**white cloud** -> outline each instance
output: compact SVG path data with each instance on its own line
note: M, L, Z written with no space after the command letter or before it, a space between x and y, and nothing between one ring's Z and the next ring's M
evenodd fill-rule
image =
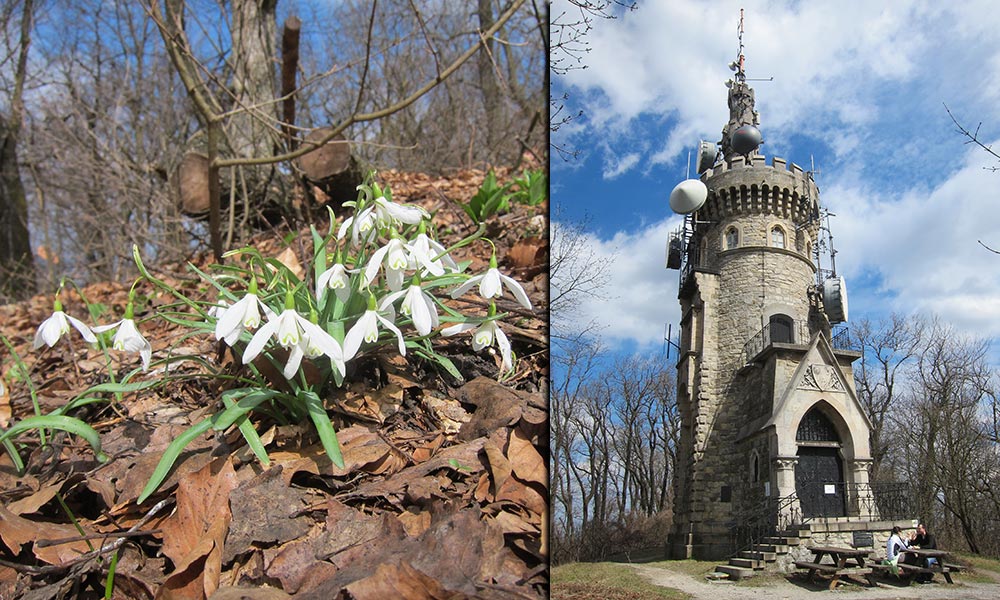
M650 225L632 233L620 232L610 239L604 240L588 234L584 243L591 255L581 254L579 259L586 260L589 265L608 264L608 278L601 297L586 297L572 310L572 318L567 320L567 326L582 328L592 322L596 324L602 338L610 345L631 341L644 345L662 343L665 324L669 322L676 324L679 319L679 305L677 301L678 271L665 269L666 246L669 233L681 224L680 217L673 217ZM558 293L558 281L553 280L554 293ZM554 248L553 254L558 255L558 249Z
M963 166L940 185L930 190L913 189L894 193L891 187L878 189L853 181L826 186L822 193L823 204L837 215L832 222L838 254L838 269L849 278L877 272L881 280L879 292L888 306L867 306L867 310L889 309L908 313L912 311L933 313L977 333L993 336L1000 334L1000 256L987 251L977 241L1000 246L1000 220L996 219L998 199L993 192L1000 184L1000 174L982 169L985 153L972 151L965 156Z
M633 152L620 157L614 157L610 163L606 163L602 174L604 179L613 179L623 174L639 163L640 154Z

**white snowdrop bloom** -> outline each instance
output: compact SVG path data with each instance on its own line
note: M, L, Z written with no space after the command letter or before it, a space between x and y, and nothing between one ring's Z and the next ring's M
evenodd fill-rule
M442 329L441 333L445 336L451 336L475 328L473 335L472 345L474 350L478 351L491 346L495 342L500 351L502 360L502 367L504 371L512 370L512 359L511 346L508 338L499 327L496 320L490 320L478 325L474 323L461 323Z
M484 274L471 277L463 284L451 292L451 297L456 298L462 295L478 283L480 295L485 299L492 299L502 295L504 285L509 290L520 304L530 310L531 303L521 285L515 280L505 275L501 274L494 263Z
M439 243L421 232L415 239L405 245L410 253L410 257L428 273L438 276L443 275L445 271L457 272L458 268L453 259L446 253L446 249ZM415 264L410 266L415 269Z
M57 302L54 312L41 323L34 338L33 349L38 349L44 344L52 348L61 337L69 332L71 326L76 329L87 342L96 344L97 340L90 327L81 321L61 311L61 304Z
M261 308L270 317L274 312L261 302L256 294L251 291L232 305L220 310L214 333L216 338L224 341L230 346L234 345L243 331L256 329L261 323Z
M338 298L343 302L347 302L351 294L350 279L349 273L353 272L340 263L336 263L317 277L317 297L320 298L326 289L332 289Z
M374 281L380 267L384 267L386 282L391 291L400 291L404 280L404 273L410 263L403 239L393 238L384 246L374 252L364 270L364 283L366 287Z
M344 359L349 360L355 356L360 348L362 342L372 343L377 342L379 335L379 324L392 332L396 335L400 354L405 356L405 343L402 334L392 321L381 314L373 308L369 308L346 334L344 341Z
M148 369L151 358L151 344L140 334L132 317L128 316L117 323L92 328L95 333L102 333L117 327L117 331L113 339L113 348L118 351L133 352L138 352L141 357L144 371ZM126 315L132 315L131 304L126 310Z
M410 317L417 332L423 336L427 335L439 325L439 319L436 302L432 296L422 289L420 283L413 283L407 289L394 292L385 297L380 304L380 309L384 309L402 297L400 309L403 314Z

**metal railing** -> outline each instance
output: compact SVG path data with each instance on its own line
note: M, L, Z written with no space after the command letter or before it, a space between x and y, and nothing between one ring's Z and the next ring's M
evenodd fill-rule
M766 325L756 334L747 341L744 346L744 355L745 363L749 364L761 351L775 343L808 344L810 337L808 325L805 321L790 320L780 323L773 322Z
M742 494L745 508L737 513L731 529L733 556L751 548L762 540L795 525L805 525L817 518L843 516L844 513L827 515L817 514L806 516L800 511L800 497L795 493L782 497L767 498L746 488ZM844 499L847 517L876 521L904 520L913 518L913 505L908 483L887 482L869 483L839 483L823 485L833 485L835 493Z
M749 364L758 354L775 343L808 344L811 338L809 327L806 321L788 319L782 322L772 322L766 325L745 343L743 352L745 364ZM854 342L847 325L832 330L831 346L836 350L854 350Z

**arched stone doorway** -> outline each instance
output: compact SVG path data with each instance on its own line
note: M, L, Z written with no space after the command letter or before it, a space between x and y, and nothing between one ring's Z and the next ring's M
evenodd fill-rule
M818 407L814 406L803 416L796 433L797 453L798 459L795 469L795 485L802 517L840 517L846 515L844 464L841 455L841 439L833 423Z

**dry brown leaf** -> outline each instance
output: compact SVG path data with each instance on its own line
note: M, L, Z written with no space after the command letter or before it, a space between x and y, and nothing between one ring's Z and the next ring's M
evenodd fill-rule
M477 499L491 501L495 499L498 492L503 486L510 476L512 472L512 465L493 441L487 441L484 445L483 450L486 455L491 482L488 489L488 493L482 499L478 498L479 490L477 487Z
M545 263L546 255L547 241L537 237L527 237L520 240L511 247L506 256L510 262L512 267L516 269L527 269L531 267L542 267Z
M527 439L522 428L518 427L511 433L507 454L514 473L521 479L525 481L538 484L544 488L547 484L547 472L544 459L529 439Z
M291 247L288 247L275 257L278 261L290 270L297 278L301 280L304 274L304 270L299 260L294 251Z
M539 534L539 528L520 517L509 512L502 510L495 515L494 520L501 529L503 530L504 534Z
M441 433L432 440L418 446L412 451L411 455L415 463L420 463L429 460L440 448L444 440L444 436Z
M17 555L24 544L33 543L40 540L55 540L79 537L79 531L72 525L29 520L14 514L0 505L0 538ZM81 540L67 543L40 547L34 545L33 552L38 559L53 565L61 565L77 558L82 554L91 551L86 541ZM90 533L85 526L85 532Z
M211 596L209 600L283 600L291 597L290 595L278 589L270 587L251 588L243 587L232 587L226 586L220 588Z
M201 469L182 478L177 489L177 510L162 526L164 541L162 551L173 561L177 568L164 584L166 596L158 594L157 598L202 598L211 594L218 586L221 569L223 545L230 521L229 494L238 484L231 458L227 457L212 462ZM202 596L197 595L200 588Z
M0 377L0 428L7 428L12 415L12 411L10 401L9 389L6 383L2 377Z
M383 600L389 598L404 600L455 600L466 596L462 594L456 594L447 590L434 579L419 571L404 560L394 565L380 564L373 575L348 585L345 590L353 600Z
M21 515L33 513L53 499L63 486L66 481L60 481L45 486L26 497L20 499L7 505L8 510L17 515Z
M424 533L431 525L431 513L428 511L422 511L416 512L404 511L396 517L402 524L408 535L412 537L417 537Z

